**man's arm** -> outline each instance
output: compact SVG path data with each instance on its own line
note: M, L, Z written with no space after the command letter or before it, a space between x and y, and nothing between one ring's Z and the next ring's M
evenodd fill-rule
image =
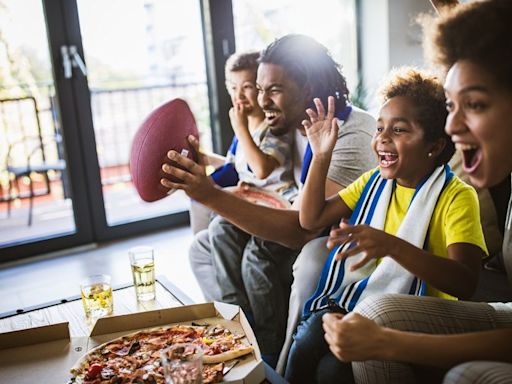
M166 178L160 181L167 188L184 190L190 198L201 203L248 233L261 238L279 243L290 248L299 249L307 242L317 236L319 232L306 231L299 225L299 212L295 209L287 210L270 208L254 204L240 198L233 194L215 187L206 175L203 166L181 155L174 151L170 151L168 157L184 168L183 170L166 164L162 166L163 171L183 181L183 183L175 183ZM330 180L326 180L326 194L334 194L343 187ZM191 143L194 147L198 147L197 141L191 137Z
M512 328L450 335L436 335L402 331L389 328L378 325L371 320L354 312L344 316L336 314L328 314L323 317L324 323L325 337L333 354L342 361L389 360L409 363L445 367L451 367L459 363L475 360L483 360L512 362Z
M195 199L203 204L235 225L246 232L263 239L279 243L287 247L295 249L299 249L307 242L316 237L317 233L304 230L300 227L298 210L292 209L278 209L257 205L249 202L233 194L217 188L213 188L208 194L208 198Z

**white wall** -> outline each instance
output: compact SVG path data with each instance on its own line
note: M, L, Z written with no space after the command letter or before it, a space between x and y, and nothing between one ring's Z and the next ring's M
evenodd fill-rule
M369 111L375 115L379 106L375 97L375 91L382 79L391 68L404 65L424 66L421 39L421 29L414 20L418 14L424 12L433 12L429 0L361 0L362 12L361 41L362 76L367 93L367 103Z

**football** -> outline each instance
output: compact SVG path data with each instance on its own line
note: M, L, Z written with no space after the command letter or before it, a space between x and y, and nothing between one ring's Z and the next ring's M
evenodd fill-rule
M181 99L174 99L156 108L144 121L138 129L132 141L130 157L130 171L133 183L138 193L143 200L149 202L155 201L167 196L169 190L160 184L160 179L165 176L175 182L181 181L163 172L161 168L164 163L173 164L167 157L167 152L172 149L187 156L197 162L197 155L188 142L187 137L191 135L199 137L195 119L187 103Z

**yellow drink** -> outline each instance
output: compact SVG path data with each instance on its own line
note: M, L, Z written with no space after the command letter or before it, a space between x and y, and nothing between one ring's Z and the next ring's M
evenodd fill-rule
M140 301L144 301L153 300L155 297L155 268L153 259L147 258L149 259L139 259L132 263L131 266L134 284L136 292L137 298Z
M97 282L99 283L84 284L81 288L81 294L84 310L87 318L97 318L102 316L111 315L113 311L113 298L111 285L105 282Z

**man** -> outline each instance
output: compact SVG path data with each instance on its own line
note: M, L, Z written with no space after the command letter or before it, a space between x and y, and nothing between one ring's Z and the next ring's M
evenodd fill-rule
M377 164L369 146L376 126L375 120L368 114L347 104L348 96L345 80L326 48L311 38L300 35L287 35L270 44L261 54L257 77L257 84L259 91L258 102L265 114L266 121L274 132L296 129L296 158L300 159L306 150L305 162L301 174L301 183L306 179L308 154L302 121L307 118L305 110L313 106L313 98L318 97L326 106L328 96L335 96L337 116L341 124L338 140L334 150L326 181L326 196L330 196L349 184L364 172ZM316 238L320 233L306 231L300 227L298 216L299 196L290 210L274 209L253 204L215 187L205 175L203 166L170 151L169 157L183 166L186 170L174 168L167 164L162 165L163 171L184 181L180 184L162 178L162 184L169 188L183 189L189 197L203 204L246 232L267 241L280 244L281 249L274 259L281 263L282 280L286 283L293 262L300 249L309 241ZM287 343L282 353L285 362L290 341L305 300L312 294L327 254L325 239L315 239L302 252L294 266L294 284L290 301L287 336ZM212 233L204 231L198 233L190 251L192 268L207 300L222 300L212 256L210 241ZM257 289L266 282L245 275L245 292ZM267 312L273 305L272 297L259 297L260 302L266 303L266 308L261 308L261 312ZM278 350L262 352L276 355ZM198 143L192 140L191 144L198 148ZM282 328L280 342L285 334Z

